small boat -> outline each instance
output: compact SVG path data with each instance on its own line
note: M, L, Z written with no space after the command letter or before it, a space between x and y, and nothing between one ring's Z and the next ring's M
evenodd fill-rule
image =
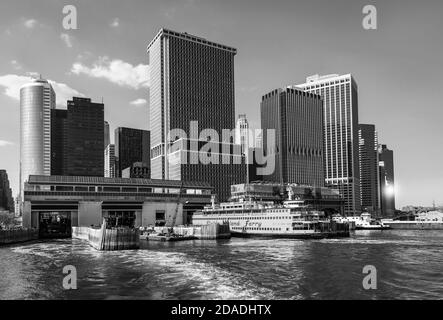
M350 221L354 221L355 223L355 230L386 230L391 229L391 228L383 223L383 222L372 219L371 215L368 213L364 213L359 217L348 217L347 219Z

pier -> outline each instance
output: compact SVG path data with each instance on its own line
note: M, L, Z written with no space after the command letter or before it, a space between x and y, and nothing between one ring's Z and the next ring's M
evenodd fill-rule
M105 220L100 228L86 227L72 227L72 238L88 241L91 246L97 250L102 251L128 250L137 249L139 248L139 231L135 229L118 227L120 228L107 228L107 224Z
M38 230L34 229L13 229L9 230L0 230L0 245L3 245L19 243L35 240L39 239L39 234Z

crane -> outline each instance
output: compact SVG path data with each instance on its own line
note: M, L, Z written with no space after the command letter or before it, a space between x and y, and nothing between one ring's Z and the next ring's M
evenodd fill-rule
M174 214L172 217L170 225L169 224L168 228L173 229L173 228L175 225L178 213L181 197L182 193L183 185L184 184L182 180L180 186L180 187L176 202L176 206ZM170 230L170 232L171 234L173 230Z

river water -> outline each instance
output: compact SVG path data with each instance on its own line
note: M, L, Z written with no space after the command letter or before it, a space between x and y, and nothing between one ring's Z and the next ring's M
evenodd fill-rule
M358 231L348 239L306 240L284 240L235 239L219 241L196 241L176 243L156 243L143 241L141 250L111 252L98 252L83 241L72 239L29 243L0 248L0 299L316 299L443 299L443 231L393 231ZM362 280L365 276L362 272L364 265L374 265L377 270L377 290L363 290ZM62 271L65 265L75 266L77 271L77 290L64 290L62 284L65 276Z

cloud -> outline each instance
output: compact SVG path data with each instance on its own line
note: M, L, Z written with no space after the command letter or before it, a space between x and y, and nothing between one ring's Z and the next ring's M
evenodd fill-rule
M119 27L120 23L119 18L115 18L110 25L111 27L115 28Z
M130 101L130 105L137 107L139 107L147 104L147 100L145 99L140 98L135 100L131 102Z
M17 62L19 61L13 60L12 59L11 64L15 70L21 70L22 68L21 64L19 63Z
M17 75L11 74L0 76L0 87L4 87L4 94L9 97L15 100L20 101L20 88L24 85L28 83L33 81L33 77L29 76L29 74L35 75L35 73L28 73L28 76L24 76ZM84 95L78 91L74 89L63 83L60 83L52 80L48 80L52 86L56 94L56 104L60 106L66 106L66 101L71 99L75 96L80 97L84 97Z
M32 29L36 27L38 23L38 21L34 19L29 19L24 22L25 27L29 29Z
M71 38L68 34L64 33L63 32L60 36L61 39L65 44L68 48L72 48L72 42Z
M52 86L56 94L56 104L59 106L66 106L68 100L72 100L73 97L85 97L85 95L63 83L59 83L51 80L48 80Z
M8 141L2 140L0 140L0 147L2 147L11 146L15 144L13 143Z
M120 86L134 89L147 88L149 87L149 66L141 64L134 66L131 64L118 59L111 60L107 56L103 57L99 57L98 61L94 63L92 67L89 67L79 62L74 63L71 69L71 73L78 75L84 74L90 77L105 79Z

